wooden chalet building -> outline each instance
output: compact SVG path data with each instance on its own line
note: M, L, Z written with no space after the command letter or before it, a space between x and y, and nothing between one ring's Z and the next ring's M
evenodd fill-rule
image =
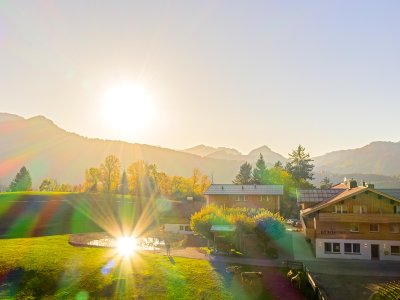
M357 182L353 180L346 180L345 182L334 186L329 189L316 189L298 190L297 201L301 205L300 218L303 224L304 232L314 247L316 258L333 258L375 260L400 260L400 189L375 189L373 185L357 186Z
M207 205L214 204L219 206L232 207L264 208L269 210L275 213L280 211L280 200L283 195L283 185L246 185L224 184L212 184L204 194L206 197Z

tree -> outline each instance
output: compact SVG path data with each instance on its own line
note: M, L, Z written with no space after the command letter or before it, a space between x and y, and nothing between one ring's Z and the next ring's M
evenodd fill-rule
M100 176L101 172L99 168L90 168L86 170L85 175L85 184L84 182L85 191L92 192L97 192L98 190L98 183L100 180Z
M240 170L239 173L232 182L235 184L241 185L250 184L252 183L252 167L247 161L240 166Z
M282 162L278 160L274 165L274 168L277 169L284 169Z
M120 182L120 163L119 159L115 156L114 155L110 155L105 158L104 164L103 162L100 167L101 175L101 180L103 184L103 191L107 193L111 193L116 191Z
M56 191L58 186L58 184L56 180L51 178L45 178L40 185L39 188L40 191Z
M172 179L166 173L162 172L157 172L155 180L156 182L156 184L159 194L164 195L171 195L171 183Z
M157 170L155 165L148 165L142 160L131 164L128 168L128 183L130 191L138 196L149 196L155 193L155 189L156 179Z
M123 196L124 195L128 193L128 183L126 171L124 170L122 174L120 186L120 192Z
M267 210L262 208L256 209L252 208L240 207L229 208L225 207L221 207L213 205L208 205L192 215L190 223L191 229L198 234L208 239L213 239L213 234L210 230L213 225L236 225L236 231L233 235L229 235L222 238L227 241L234 242L239 249L243 247L242 246L240 235L246 232L256 232L261 239L266 243L272 239L277 239L284 235L285 229L283 218L277 213L274 214Z
M310 163L313 161L310 157L309 153L305 153L305 148L299 145L297 149L293 150L291 154L289 154L289 161L286 166L286 169L292 176L297 182L305 181L313 179L313 175L312 171L314 167L314 165Z
M56 191L61 192L72 192L73 190L73 186L71 184L67 184L63 183L57 186Z
M28 191L32 189L32 182L31 177L28 171L24 165L17 174L13 181L11 183L9 187L9 191Z
M191 183L192 197L195 193L196 195L199 191L198 190L198 186L202 175L199 169L198 168L194 168L192 174L191 178L190 179Z
M263 182L267 174L268 170L267 170L265 162L263 158L263 154L262 156L261 152L259 158L256 163L256 167L253 169L252 176L252 183L255 184L263 184Z
M330 189L332 186L332 184L327 176L325 176L323 180L321 182L320 188L323 189Z

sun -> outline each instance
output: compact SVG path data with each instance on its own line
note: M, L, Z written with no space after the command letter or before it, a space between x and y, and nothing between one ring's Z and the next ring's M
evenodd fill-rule
M118 253L122 256L126 257L131 255L135 252L137 245L137 243L136 238L132 237L119 237L116 242L116 245Z
M129 83L122 83L109 88L104 92L103 99L103 115L113 129L125 133L129 132L133 134L144 129L148 126L155 114L155 109L152 95L149 90L142 85Z

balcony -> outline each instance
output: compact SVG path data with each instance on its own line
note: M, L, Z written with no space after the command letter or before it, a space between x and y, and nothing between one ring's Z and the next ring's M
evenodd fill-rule
M363 214L347 213L340 214L336 213L319 213L319 222L340 222L363 223L400 223L400 214L394 214L386 213L388 214L374 213L367 213Z

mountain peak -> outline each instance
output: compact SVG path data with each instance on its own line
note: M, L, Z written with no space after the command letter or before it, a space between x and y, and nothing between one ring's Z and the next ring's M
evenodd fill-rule
M14 114L6 113L0 113L0 122L17 121L24 120L24 118L20 116Z
M241 153L237 150L233 148L221 147L216 148L216 147L207 146L203 144L199 145L198 145L191 148L185 149L182 151L184 152L197 155L204 157L212 155L215 153L219 153L220 154L225 153L228 155L241 155Z
M250 153L246 156L249 157L251 161L252 160L256 160L258 159L260 154L262 154L265 162L268 164L266 165L272 165L278 161L285 163L287 160L284 156L271 150L268 146L264 145L262 146L257 148L249 152Z
M272 151L268 146L264 145L259 147L250 151L248 155L250 156L262 154L265 152L272 152Z
M43 122L49 122L53 123L54 122L44 116L40 115L38 115L33 117L32 117L26 120L30 121Z

